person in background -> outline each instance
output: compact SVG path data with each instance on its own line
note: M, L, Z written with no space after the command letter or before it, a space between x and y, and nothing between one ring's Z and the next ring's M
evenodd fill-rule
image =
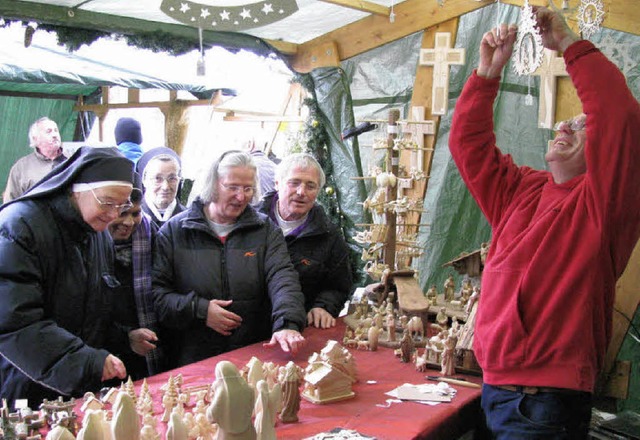
M257 342L267 340L265 347L280 346L283 351L295 354L304 345L304 339L300 333L305 325L304 300L296 272L291 263L282 234L272 222L249 205L257 184L256 167L248 153L229 150L213 163L208 172L201 192L186 211L170 219L158 232L154 256L152 284L157 315L169 338L166 357L174 363L168 367L174 368Z
M468 188L492 226L493 235L482 278L482 293L477 312L473 349L483 371L482 405L493 438L561 439L588 438L593 393L611 335L616 281L624 270L640 234L640 143L640 106L628 88L623 74L590 42L579 38L567 25L562 15L545 8L533 7L544 47L561 52L585 113L557 124L545 157L549 172L518 166L497 148L493 125L493 104L499 89L501 72L512 54L518 28L504 25L485 33L480 44L480 63L466 84L455 108L449 143L451 154Z
M248 143L248 150L258 170L259 188L260 189L259 194L261 196L275 189L275 176L276 164L264 153L263 148L258 147L255 138Z
M142 141L141 125L136 119L129 117L123 117L117 121L114 132L116 144L118 149L121 153L135 164L143 154L141 147Z
M132 186L133 164L114 148L96 148L82 147L66 161L46 176L26 194L0 207L0 397L13 404L15 399L28 399L29 406L36 409L44 398L53 400L60 396L79 396L88 391L97 391L105 380L126 377L126 369L122 361L107 350L112 328L111 317L112 290L117 284L113 271L113 248L107 229L109 223L132 206L129 199Z
M137 163L136 168L142 179L144 194L142 205L143 210L159 228L170 218L186 209L179 201L177 197L181 180L181 164L179 156L172 149L165 147L157 147L144 153Z
M120 284L115 290L114 310L113 311L114 321L122 332L112 349L124 363L132 379L137 380L163 371L162 350L158 346L157 321L154 309L151 284L152 250L157 228L146 214L142 212L141 204L143 195L139 178L136 174L130 198L132 204L131 208L120 213L119 217L110 223L108 229L114 243L115 257L115 275Z
M335 326L335 319L342 309L352 290L352 280L348 248L340 230L333 225L316 199L325 182L325 175L320 165L313 156L305 153L299 153L286 156L277 167L276 178L276 186L277 190L266 194L257 209L270 217L272 221L282 229L292 261L298 273L305 298L305 309L307 313L307 323L316 327L327 328Z
M29 140L29 145L33 148L33 152L19 159L10 170L7 185L3 198L4 204L19 197L39 181L56 166L63 162L66 158L63 154L61 138L56 122L46 117L42 117L35 121L30 127L28 136Z

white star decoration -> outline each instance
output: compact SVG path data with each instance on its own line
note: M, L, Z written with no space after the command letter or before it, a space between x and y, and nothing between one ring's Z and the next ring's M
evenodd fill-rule
M161 0L161 10L170 17L182 23L204 29L215 29L219 31L241 31L267 25L278 21L295 13L298 9L297 0L259 0L254 3L248 3L235 6L214 6L210 3L225 3L223 2L206 2L210 4L203 4L197 0Z

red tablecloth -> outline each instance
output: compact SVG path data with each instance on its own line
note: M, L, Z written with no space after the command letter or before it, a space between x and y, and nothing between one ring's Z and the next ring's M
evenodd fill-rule
M276 427L279 439L301 439L339 427L358 431L362 434L382 439L403 439L422 438L431 440L456 438L474 427L480 415L479 403L480 389L457 387L458 392L452 402L431 406L412 402L394 403L388 408L378 407L378 403L384 405L389 397L385 393L404 383L423 384L425 374L435 375L438 371L430 370L426 373L417 372L412 364L405 364L393 355L393 350L381 346L376 352L349 349L355 358L359 382L354 385L355 398L323 405L316 405L302 399L298 423L284 424L279 421ZM292 360L298 365L304 368L310 355L322 349L329 339L341 341L344 331L344 325L341 321L336 328L322 330L311 328L305 330L304 335L308 341L306 347L294 358L278 349L264 349L261 344L256 344L201 361L175 370L151 377L147 379L155 404L157 418L162 414L160 387L166 383L170 374L182 373L183 387L212 383L215 377L215 364L221 360L229 360L241 369L254 355L262 361L283 365ZM159 423L158 429L164 431L164 423ZM138 392L140 383L135 384ZM478 382L478 378L469 379Z

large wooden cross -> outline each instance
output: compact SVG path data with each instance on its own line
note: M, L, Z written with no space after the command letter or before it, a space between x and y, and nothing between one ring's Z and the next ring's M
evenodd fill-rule
M421 49L419 65L434 66L433 77L432 102L432 108L431 113L434 115L445 115L448 107L449 69L450 65L462 65L465 61L465 48L451 49L451 33L445 32L438 32L435 36L435 47L432 49Z
M565 65L564 58L556 56L558 52L547 49L544 49L542 65L532 74L540 77L539 117L538 124L540 128L545 128L549 129L553 128L555 111L556 97L556 87L557 83L556 78L560 76L568 76Z

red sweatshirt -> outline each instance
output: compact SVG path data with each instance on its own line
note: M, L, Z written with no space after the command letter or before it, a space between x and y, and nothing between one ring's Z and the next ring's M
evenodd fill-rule
M588 41L579 41L570 46L564 54L566 65L587 116L585 153L587 172L563 184L555 184L550 173L517 166L509 155L503 155L495 145L493 129L493 106L500 79L484 79L473 73L456 105L449 142L452 155L466 184L493 228L492 243L484 271L474 339L474 350L488 384L559 387L592 392L611 336L611 323L616 281L622 273L640 234L640 106L627 87L622 73Z

